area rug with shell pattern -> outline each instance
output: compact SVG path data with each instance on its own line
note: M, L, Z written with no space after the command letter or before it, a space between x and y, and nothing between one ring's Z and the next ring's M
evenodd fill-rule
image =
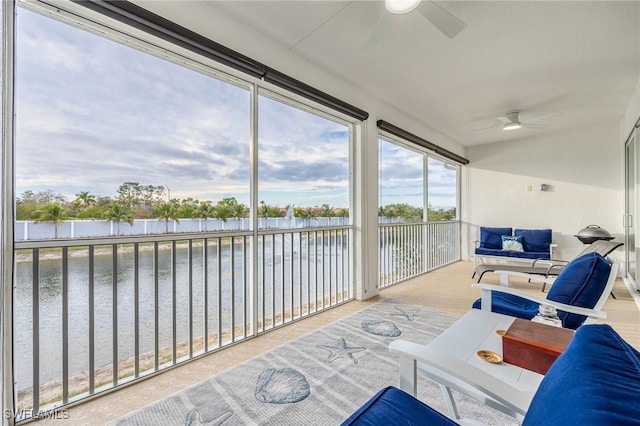
M217 375L111 422L111 426L183 425L187 426L206 425L338 425L357 409L381 388L399 383L398 356L388 351L389 342L399 338L426 344L453 323L458 317L426 307L386 299L331 324L262 354ZM517 425L514 419L461 395L455 395L461 414L489 425ZM438 410L445 413L445 407L438 385L424 378L419 378L418 398Z

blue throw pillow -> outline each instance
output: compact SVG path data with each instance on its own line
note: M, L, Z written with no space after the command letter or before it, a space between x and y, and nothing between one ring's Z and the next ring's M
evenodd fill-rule
M524 244L526 252L549 252L552 241L552 229L515 229L512 235L524 237Z
M588 253L572 261L563 269L554 282L548 294L547 299L570 305L588 308L593 308L602 294L606 286L611 268L609 262L597 253ZM581 315L559 312L558 316L563 321L563 327L575 329L583 323L586 317Z
M524 238L521 236L517 236L503 235L501 236L502 242L502 250L516 252L524 252Z
M590 324L579 328L565 351L554 363L543 379L531 403L523 422L523 426L555 425L640 425L638 405L634 398L640 394L640 353L623 340L608 324Z
M501 235L512 235L512 228L492 227L480 227L480 247L487 249L501 249Z

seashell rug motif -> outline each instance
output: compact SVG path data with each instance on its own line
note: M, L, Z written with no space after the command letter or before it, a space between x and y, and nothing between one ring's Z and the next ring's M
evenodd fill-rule
M388 350L389 343L398 338L424 343L428 343L456 320L457 316L421 306L386 299L320 329L251 359L218 375L206 378L202 382L111 422L110 426L131 426L270 425L338 425L383 387L399 384L398 357ZM457 394L456 401L462 415L478 420L487 425L517 425L514 419L463 396ZM418 384L418 397L440 412L446 412L440 389L434 382L421 378Z

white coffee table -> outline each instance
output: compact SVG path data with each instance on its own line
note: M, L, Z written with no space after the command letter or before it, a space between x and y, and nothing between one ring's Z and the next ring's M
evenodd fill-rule
M437 382L441 386L450 417L460 423L468 423L468 419L461 418L457 410L451 389L458 391L520 420L522 419L544 375L507 363L493 364L481 359L476 353L481 350L490 350L502 356L502 341L496 330L507 330L515 318L477 309L472 309L427 345L400 340L393 341L390 345L390 351L400 354L400 388L417 397L417 372Z

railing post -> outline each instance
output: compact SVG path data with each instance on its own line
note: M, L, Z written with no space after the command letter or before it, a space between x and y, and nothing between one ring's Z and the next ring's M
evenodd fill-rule
M112 352L112 362L113 366L112 373L112 380L114 386L118 384L118 351L119 347L118 342L118 263L117 259L118 249L118 244L113 244L112 249Z
M89 305L88 310L89 316L88 320L89 324L89 392L92 395L95 391L95 296L94 292L95 288L95 268L94 245L89 246L88 271L88 303Z
M62 400L65 405L68 401L69 389L69 324L68 320L69 308L69 301L68 258L68 247L63 247L62 250L62 352Z
M139 320L139 308L140 304L139 299L139 282L140 278L139 267L139 243L135 242L133 250L134 250L134 378L138 378L140 371L139 358L140 360L140 342L139 333L140 329Z
M39 294L39 250L35 249L33 252L32 279L32 320L33 322L32 337L33 363L32 368L32 382L33 408L34 412L39 412L40 397L39 393L40 387L39 372L40 374L39 355L40 330L39 311L40 313L39 304L40 297Z

